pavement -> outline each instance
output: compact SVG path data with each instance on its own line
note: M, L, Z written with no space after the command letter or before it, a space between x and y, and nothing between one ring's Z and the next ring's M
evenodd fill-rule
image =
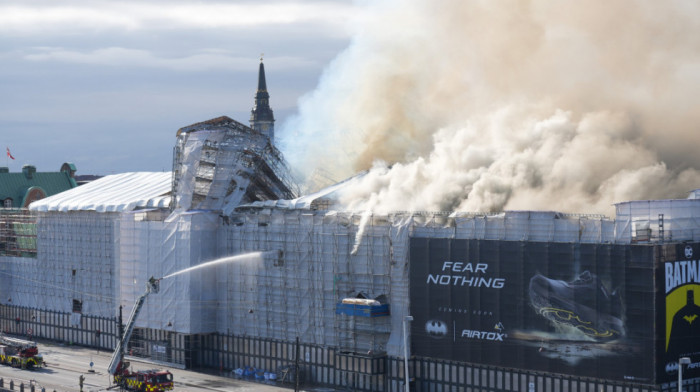
M112 353L107 351L43 341L38 341L39 350L47 366L38 369L26 370L0 365L0 379L4 380L6 387L12 379L16 387L21 383L25 385L35 385L39 391L44 386L47 391L66 392L78 391L78 377L84 377L85 392L119 391L113 384L107 368ZM214 370L194 371L151 363L134 358L128 358L133 369L151 369L155 367L169 370L173 375L175 383L174 391L201 392L278 392L294 390L294 384L285 384L279 385L269 381L235 378L231 372L220 373ZM304 392L331 392L337 389L325 387L316 387L305 385L299 389Z

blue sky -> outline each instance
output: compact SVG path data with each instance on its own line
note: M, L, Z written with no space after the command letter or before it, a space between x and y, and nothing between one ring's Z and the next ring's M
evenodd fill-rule
M34 164L39 171L56 171L64 161L75 163L79 174L107 174L134 171L170 171L176 130L183 126L224 115L247 124L255 93L260 53L264 53L268 87L279 130L289 116L296 112L298 99L315 88L325 67L351 40L350 24L358 11L351 1L266 0L262 1L126 1L78 0L44 1L9 0L0 3L0 60L3 64L0 76L0 140L3 147L9 147L15 159L9 161L10 171L19 171L24 164Z

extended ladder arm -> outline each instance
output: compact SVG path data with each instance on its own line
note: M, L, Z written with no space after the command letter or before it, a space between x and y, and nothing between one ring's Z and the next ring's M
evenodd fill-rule
M146 298L152 292L157 293L159 290L160 279L156 279L152 277L148 280L146 292L136 300L134 306L125 326L124 335L120 337L108 367L108 371L111 375L115 374L119 365L122 361L124 356L124 351L129 341L135 325L135 321L142 308Z

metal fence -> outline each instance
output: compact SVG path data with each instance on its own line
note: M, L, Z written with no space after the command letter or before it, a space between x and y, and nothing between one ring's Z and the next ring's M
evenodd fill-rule
M89 316L73 313L69 313L13 306L0 306L0 332L30 339L39 338L104 349L111 350L116 346L116 338L118 334L117 319Z
M425 358L414 358L409 361L410 391L419 392L586 392L678 392L677 382L661 385L651 385L617 382L552 373L536 372L519 369L511 369L475 364L470 364ZM388 358L387 391L404 391L405 382L403 358ZM700 392L700 380L684 380L683 392Z
M279 370L294 366L298 357L305 384L323 385L354 391L389 392L403 392L405 388L404 359L382 355L345 352L336 348L284 341L243 336L215 334L199 335L186 335L170 332L165 337L161 331L143 330L139 333L146 347L161 344L163 340L171 341L169 351L173 353L169 358L159 358L153 353L147 353L155 360L173 361L192 369L212 369L234 378L237 369L255 369L249 375L250 379L264 381L260 376L265 373L279 374ZM660 385L650 385L609 381L558 374L414 357L409 360L410 390L417 392L650 392L677 392L679 387L676 382ZM22 337L39 338L110 350L115 347L118 330L117 319L85 316L77 317L73 314L12 306L0 306L0 331ZM683 392L700 392L700 379L684 380ZM284 380L275 379L276 384L284 384Z

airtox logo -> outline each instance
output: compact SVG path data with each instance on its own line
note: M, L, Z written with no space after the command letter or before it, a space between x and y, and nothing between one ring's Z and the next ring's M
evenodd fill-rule
M665 368L666 373L669 374L677 373L679 368L679 366L678 362L673 361L675 362L668 362ZM685 367L688 369L696 369L700 368L700 362L692 362Z
M507 334L496 332L483 331L473 330L464 329L462 332L461 337L466 338L482 340L499 341L503 342L507 335Z
M499 320L494 326L495 332L488 331L484 331L472 330L464 329L461 334L461 338L466 338L482 340L499 341L503 342L508 335L504 333L504 328L503 324Z

